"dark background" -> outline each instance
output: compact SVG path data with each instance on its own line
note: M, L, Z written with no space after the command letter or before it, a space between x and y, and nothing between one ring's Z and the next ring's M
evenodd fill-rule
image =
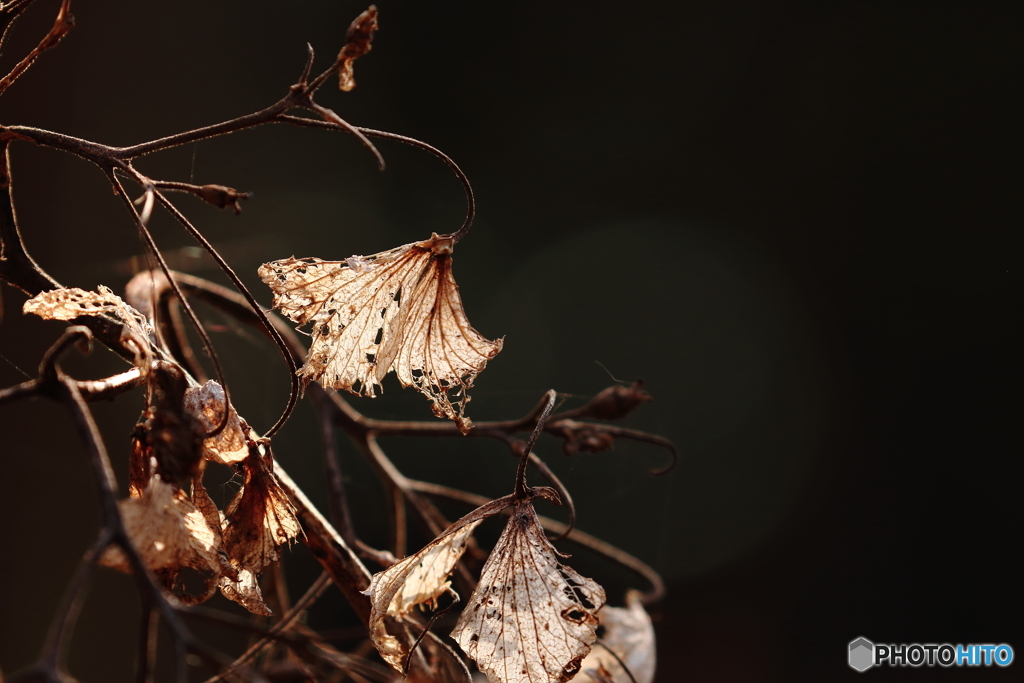
M507 345L479 379L469 414L479 420L519 416L552 386L576 403L618 379L642 377L655 400L625 422L672 438L683 454L679 468L664 480L644 474L666 456L651 446L620 442L613 451L564 459L555 440L542 440L539 451L563 477L578 502L579 526L649 561L669 582L668 598L652 608L659 639L659 682L852 680L845 646L859 635L877 642L1009 643L1024 657L1020 559L1021 485L1019 348L1021 171L1020 146L1021 3L865 2L432 3L384 1L374 50L357 64L358 89L346 95L326 87L319 99L353 123L418 137L446 151L469 173L479 198L479 219L457 250L455 271L472 324ZM131 144L254 111L278 99L299 73L308 40L326 66L361 5L350 2L128 2L77 3L75 30L1 98L0 123L34 125L114 145ZM255 192L239 218L182 196L181 205L268 304L255 267L290 255L332 258L371 253L458 228L464 208L459 184L429 155L384 142L385 174L352 138L277 125L173 150L140 161L140 170L162 179L220 183ZM0 666L9 673L33 661L61 591L96 531L97 513L84 453L64 408L37 399L0 410L3 543L0 548ZM140 247L133 226L97 170L69 155L16 142L12 157L17 207L27 246L44 268L66 286L123 288ZM84 681L130 681L138 608L129 579L104 571L90 594L71 656L72 671ZM496 443L392 440L383 444L406 473L492 496L510 490L515 464ZM283 407L288 378L273 348L206 308L242 414L264 431ZM3 287L0 383L11 386L33 369L61 326L21 316L22 293ZM321 505L324 499L313 412L305 405L274 443L278 457ZM380 487L344 445L359 530L383 544ZM1008 669L873 669L864 676L888 680L1020 680L1019 660ZM95 409L120 467L142 399L135 395ZM6 71L48 29L57 4L42 2L19 22L1 60ZM158 216L154 231L178 268L221 281L175 225ZM379 417L430 417L424 399L389 380L385 397L357 406ZM607 585L613 605L636 580L579 551L570 564ZM352 620L338 594L330 593L309 618L326 629ZM68 365L79 377L99 377L124 367L107 351ZM285 565L296 593L318 572L299 547ZM230 496L227 474L208 486Z

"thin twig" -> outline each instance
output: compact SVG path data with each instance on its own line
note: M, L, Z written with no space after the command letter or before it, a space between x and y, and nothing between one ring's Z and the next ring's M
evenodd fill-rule
M225 407L219 423L206 434L207 438L219 435L227 425L230 415L230 394L224 371L211 339L198 317L183 294L171 278L171 271L146 225L117 176L112 171L107 175L117 194L120 197L134 219L140 234L148 251L157 261L166 278L168 278L182 307L200 338L213 364L224 394Z
M10 73L0 80L0 96L47 50L55 47L74 25L74 18L70 11L71 0L63 0L51 29L36 47L12 69Z
M414 138L389 132L362 127L354 127L358 132L367 137L394 140L427 151L443 161L455 174L463 186L466 195L467 207L467 213L462 226L452 234L453 242L457 242L463 238L469 230L474 220L476 211L474 192L467 176L457 164L447 155L440 150L427 143ZM349 128L332 122L290 115L280 115L276 121L304 127L313 127L339 131L349 132Z
M289 397L284 411L277 421L265 434L266 439L273 436L284 424L293 412L300 392L299 379L296 374L298 367L293 358L284 339L267 318L266 314L243 282L219 253L179 210L158 190L155 195L160 202L174 217L203 247L214 259L245 299L251 309L277 346L288 367L291 381ZM165 271L165 276L171 278L170 271ZM227 400L227 389L225 385L225 400ZM223 377L220 382L224 384Z
M553 409L557 398L557 393L553 390L548 390L546 398L546 405L538 418L532 433L524 447L520 456L520 462L517 470L514 494L517 500L523 500L527 497L526 478L525 480L526 467L533 449L548 417Z
M83 399L90 402L107 399L111 399L138 386L143 379L139 368L133 368L120 374L99 380L84 380L78 382L78 387ZM36 395L41 392L45 384L37 378L27 381L15 386L0 390L0 405L22 398Z
M221 672L206 680L205 683L216 683L222 680L224 675L233 672L240 666L251 660L268 646L277 640L275 636L288 630L305 611L309 609L332 583L330 575L325 570L317 579L306 592L269 630L263 637L241 654L227 670Z

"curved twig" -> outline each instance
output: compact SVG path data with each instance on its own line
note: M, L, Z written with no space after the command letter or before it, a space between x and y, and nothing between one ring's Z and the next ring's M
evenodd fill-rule
M450 157L440 150L427 143L414 138L394 133L362 127L354 126L355 130L367 137L394 140L429 152L444 162L455 174L463 186L465 192L467 204L467 213L462 225L456 232L452 233L453 242L458 242L467 234L473 223L476 211L475 196L468 178L462 170ZM303 127L312 127L350 132L346 126L338 125L331 122L291 115L282 115L277 117L276 121Z
M520 456L520 462L517 470L514 494L517 500L524 500L527 496L527 491L525 480L526 466L534 447L547 419L554 407L557 395L553 389L547 392L546 403L544 409L538 417L537 422Z
M247 287L220 254L163 193L156 191L156 198L212 257L242 295L266 331L277 346L289 369L290 383L289 399L283 413L269 430L265 434L266 439L273 436L284 424L293 412L300 392L299 379L296 374L298 367L282 336L270 322L265 313ZM171 278L170 271L164 273L166 277ZM222 377L221 384L225 384Z

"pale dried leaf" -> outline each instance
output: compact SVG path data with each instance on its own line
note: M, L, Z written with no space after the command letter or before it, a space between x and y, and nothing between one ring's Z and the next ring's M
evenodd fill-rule
M451 635L493 683L551 683L567 681L575 675L596 639L597 612L605 602L605 593L600 585L559 562L557 552L548 540L530 503L518 503L483 569L479 583Z
M431 602L436 609L437 598L450 588L448 577L465 550L467 541L483 519L478 519L453 530L450 529L415 554L405 558L385 570L374 575L370 586L364 593L370 596L372 606L369 624L371 638L384 660L401 673L409 649L396 637L387 633L385 625L385 616L400 618L417 605Z
M125 529L143 561L173 593L188 603L202 602L213 594L221 573L219 556L220 544L219 536L208 524L204 516L177 488L154 476L140 496L119 501L119 506ZM187 594L179 580L181 571L186 568L194 570L202 576L207 590L201 595ZM122 549L111 546L100 558L99 564L130 573L131 567Z
M594 647L583 661L580 673L576 680L582 683L634 683L653 683L656 667L655 635L652 621L641 603L639 591L629 591L626 596L626 608L605 606L598 613L599 622L604 628L604 634L600 641L604 646ZM630 669L628 674L622 665ZM618 659L607 651L614 652Z
M452 237L433 235L431 239L365 257L351 257L341 262L290 258L262 265L258 273L274 292L274 307L299 324L312 323L312 342L305 365L299 372L304 382L319 381L323 386L373 397L387 373L394 370L402 386L414 386L431 400L434 415L453 419L464 433L471 427L465 409L474 379L502 348L503 340L488 340L472 328L465 314L451 267Z
M243 461L245 475L243 487L233 498L226 511L226 522L223 529L224 546L232 567L237 571L242 583L226 590L222 581L222 591L226 597L236 601L252 611L249 603L253 602L254 587L258 591L255 579L267 565L279 559L279 546L293 541L302 531L294 509L263 456L256 452ZM246 579L245 571L253 574L251 582Z
M135 342L137 355L148 358L151 352L150 339L153 330L143 315L116 295L107 287L100 285L95 293L77 288L61 288L45 291L26 301L23 306L23 313L34 314L48 320L70 321L82 316L99 316L120 324L123 328L122 339L128 338Z
M203 458L226 465L234 465L244 460L249 454L245 432L235 408L231 404L226 427L218 434L203 441ZM199 419L206 431L211 431L219 425L222 419L225 402L224 391L220 384L213 380L209 380L201 387L192 387L186 390L183 403L185 409Z
M247 569L238 569L237 574L237 581L225 576L220 577L219 587L223 596L242 606L251 613L266 616L273 616L273 612L266 604L262 596L257 577L254 573Z
M213 533L217 550L217 556L222 576L232 580L237 579L237 572L231 564L224 548L223 533L224 518L223 513L219 510L202 483L202 472L193 477L192 485L191 502L204 518L209 529Z

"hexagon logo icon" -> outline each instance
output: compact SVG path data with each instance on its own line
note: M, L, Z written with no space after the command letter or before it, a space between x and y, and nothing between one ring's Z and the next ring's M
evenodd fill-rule
M849 666L861 673L874 665L874 644L863 637L860 637L849 643Z

